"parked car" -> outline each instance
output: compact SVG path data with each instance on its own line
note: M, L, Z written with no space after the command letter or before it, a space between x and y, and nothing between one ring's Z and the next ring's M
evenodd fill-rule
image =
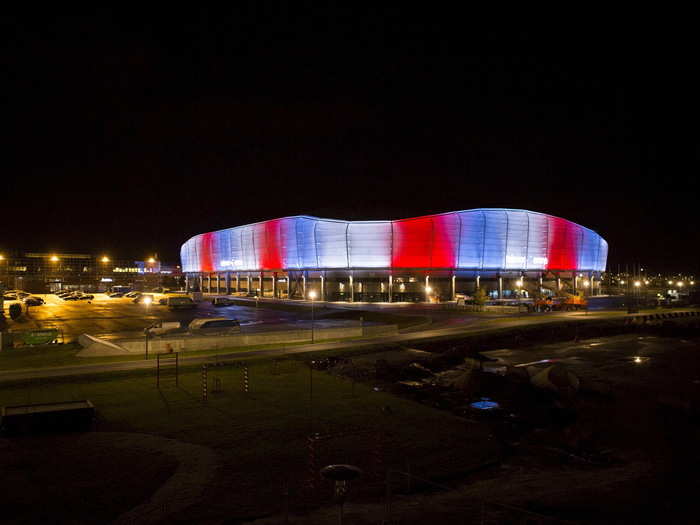
M140 294L134 298L132 302L136 304L147 304L145 305L151 304L154 302L154 298L152 294Z
M141 292L131 291L133 292L129 292L124 295L125 297L134 298L139 295L141 294Z
M196 307L196 303L188 296L168 296L166 304L169 309L192 309Z
M124 296L125 295L124 292L113 292L108 294L108 296L111 298L120 298Z
M94 295L90 294L82 294L82 293L76 298L79 300L92 300L94 299Z
M70 294L62 296L62 299L65 301L72 301L79 300L80 296L80 295L73 293Z
M45 300L41 298L36 296L28 296L30 297L26 297L23 301L27 306L37 306L45 304Z
M240 322L236 319L229 319L221 317L217 317L213 318L199 318L195 319L189 324L188 329L191 333L203 335L207 334L214 335L225 335L229 334L240 333Z
M11 301L19 299L15 293L6 293L4 294L3 295L3 300L7 301Z
M216 297L212 299L212 304L215 306L229 306L235 304L233 300L234 299L232 299L228 297Z
M20 291L16 293L17 297L21 300L25 298L30 296L31 294L26 292Z

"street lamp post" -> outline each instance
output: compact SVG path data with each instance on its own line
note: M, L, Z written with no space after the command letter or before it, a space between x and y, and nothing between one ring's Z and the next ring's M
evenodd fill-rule
M6 285L6 277L3 277L3 273L0 273L0 278L3 278L0 281L0 321L4 320L4 292ZM0 254L0 264L5 263L6 261L4 256ZM1 340L0 345L1 347Z
M315 342L314 337L314 300L316 297L316 292L312 290L313 291L310 291L308 295L311 300L311 341L312 345Z

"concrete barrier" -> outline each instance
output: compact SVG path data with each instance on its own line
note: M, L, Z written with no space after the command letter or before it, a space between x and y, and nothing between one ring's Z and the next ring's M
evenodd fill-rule
M190 351L213 350L274 344L299 343L307 343L311 341L311 330L290 330L286 331L278 331L224 335L197 336L188 334L170 335L149 338L147 344L145 338L117 339L116 344L106 343L121 349L121 353L145 354L148 343L148 354L167 353L171 351ZM398 334L398 327L394 325L372 325L363 327L345 327L318 329L314 329L314 338L316 342L357 337L373 337L394 335ZM77 356L104 355L119 355L106 353L96 354L84 353L84 349ZM94 340L98 339L91 336L85 336Z

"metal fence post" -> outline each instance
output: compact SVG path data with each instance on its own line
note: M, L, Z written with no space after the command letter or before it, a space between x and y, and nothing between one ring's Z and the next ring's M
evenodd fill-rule
M207 389L208 385L207 368L207 364L203 364L202 367L201 377L202 399L203 401L207 401L208 395Z

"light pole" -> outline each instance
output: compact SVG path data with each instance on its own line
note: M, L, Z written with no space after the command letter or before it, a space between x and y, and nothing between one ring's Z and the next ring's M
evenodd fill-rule
M109 257L105 256L102 256L100 260L103 266L103 268L102 272L106 272L106 269L107 265L110 261ZM95 288L99 291L100 286L98 282L101 282L96 279ZM109 291L109 286L105 284L105 291ZM104 277L107 278L106 274Z
M49 260L53 263L58 263L59 261L59 257L55 255L52 255ZM47 292L50 292L50 286L48 283L48 278L46 274L46 268L45 271L45 281L44 286L49 288ZM51 269L51 274L55 276L56 267L54 264Z
M6 285L5 281L7 277L3 277L3 273L0 273L0 277L2 277L2 280L0 280L0 322L4 317L4 293ZM0 264L6 263L6 261L4 256L0 254Z
M314 300L316 297L316 292L312 290L308 293L308 296L311 300L311 341L312 345L315 341L314 340Z

